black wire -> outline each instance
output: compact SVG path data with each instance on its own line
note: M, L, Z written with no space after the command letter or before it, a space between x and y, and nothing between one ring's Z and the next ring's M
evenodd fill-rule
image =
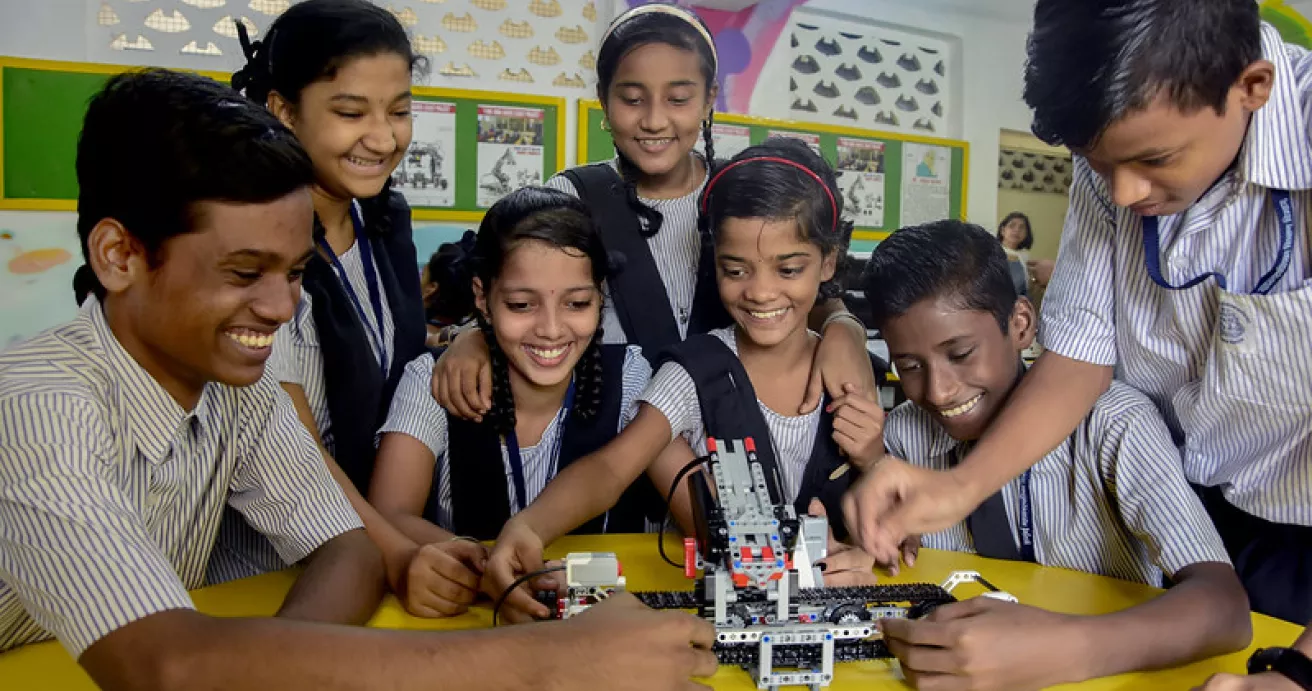
M679 485L687 473L703 464L704 459L698 458L688 463L677 473L669 491L666 502L667 510L662 520L658 533L658 543L660 556L670 565L676 568L684 568L685 564L678 564L674 562L667 556L664 543L664 536L665 530L672 517L672 500Z
M500 609L507 597L521 585L529 580L546 574L565 570L565 566L561 565L560 566L546 567L523 575L515 580L497 599L494 604L492 616L492 626L497 627L498 615Z

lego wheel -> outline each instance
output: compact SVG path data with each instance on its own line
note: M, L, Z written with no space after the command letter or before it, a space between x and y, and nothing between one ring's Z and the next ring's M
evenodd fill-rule
M837 607L830 613L828 618L831 623L844 624L854 624L869 621L871 617L870 613L862 606L856 604L848 603Z
M735 605L728 608L727 613L728 626L735 628L745 627L750 620L750 614L747 608L743 605Z
M920 619L929 614L942 605L947 603L938 601L928 601L916 603L907 610L907 619Z

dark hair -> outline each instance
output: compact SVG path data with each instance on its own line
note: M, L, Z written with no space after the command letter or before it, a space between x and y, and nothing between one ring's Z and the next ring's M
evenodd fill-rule
M459 323L470 314L475 300L469 273L464 264L473 253L476 235L475 231L465 231L460 240L454 243L443 243L431 256L426 268L429 282L438 285L437 295L431 305L426 305L427 319L437 319L445 323Z
M695 53L698 57L708 99L716 80L718 66L714 48L705 37L712 35L705 22L690 9L669 5L670 12L642 10L644 5L622 14L613 21L599 46L596 66L598 99L605 106L610 86L621 61L634 50L645 45L658 43ZM636 179L641 171L616 147L619 172L625 183L627 203L642 222L643 234L648 237L659 231L663 222L663 214L641 202L637 194ZM703 123L702 137L708 171L714 167L713 129L714 108Z
M235 22L247 63L232 76L232 86L260 105L266 105L270 92L276 92L293 105L298 105L302 90L319 80L332 79L340 68L352 59L389 54L399 55L408 62L413 72L427 69L427 59L415 53L404 27L390 12L365 0L306 0L294 4L273 22L262 41L250 42L243 22ZM390 177L378 195L360 202L367 224L371 229L390 228L393 221L388 203L391 187Z
M1020 219L1024 221L1025 225L1025 236L1022 240L1017 249L1020 250L1028 250L1032 248L1033 242L1032 226L1030 220L1026 214L1018 211L1010 212L999 224L996 236L1000 243L1003 239L1003 228L1015 219Z
M1024 98L1034 112L1033 132L1046 143L1079 149L1093 146L1106 128L1126 115L1147 107L1159 94L1165 95L1173 106L1188 113L1208 106L1222 114L1229 91L1244 70L1262 56L1258 5L1251 0L1037 0L1033 32L1029 36Z
M590 260L593 283L600 288L607 274L608 260L599 232L586 205L571 195L550 188L529 186L517 190L499 200L488 210L479 227L472 254L464 264L469 267L468 281L479 277L486 295L501 272L506 256L521 243L528 240L538 240L569 252L581 254ZM480 313L477 318L490 352L493 377L492 407L486 418L495 430L504 434L513 430L516 422L515 408L509 380L509 361L497 341L491 323ZM600 410L603 384L600 346L603 334L600 322L591 342L575 366L575 413L586 419L594 417ZM472 295L466 313L474 311Z
M995 238L979 226L956 220L944 220L897 230L873 251L862 278L865 294L870 302L874 325L882 329L888 320L904 314L920 301L935 298L948 298L961 308L992 313L1005 334L1018 297L1009 269L1005 252Z
M834 278L821 284L821 298L839 297L842 292L839 279L853 228L852 221L843 218L843 199L833 170L823 158L804 143L793 138L773 137L760 144L745 149L720 168L701 193L699 222L703 238L717 238L724 220L730 218L794 219L804 239L817 245L824 256L836 251L837 263ZM762 158L781 159L790 163L767 160L751 160Z
M167 239L196 230L200 202L268 203L310 185L314 179L312 163L295 136L265 109L252 104L223 84L189 73L153 69L114 75L90 101L77 146L76 171L79 188L77 228L86 264L77 270L72 284L79 304L91 293L102 299L106 292L90 267L89 234L98 223L110 217L122 224L153 258Z

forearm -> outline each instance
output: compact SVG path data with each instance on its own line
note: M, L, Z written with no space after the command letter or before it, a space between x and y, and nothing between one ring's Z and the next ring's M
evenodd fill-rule
M840 298L831 298L823 301L818 301L808 316L808 328L825 336L825 322L835 315L842 314L851 314ZM840 326L853 338L859 340L863 348L866 341L866 332L863 325L852 315L852 319L839 319L830 323L831 326Z
M386 587L385 572L380 554L366 534L357 529L343 534L324 544L307 558L305 569L293 586L277 616L290 619L338 623L361 624L368 620L378 606Z
M1312 658L1312 622L1309 622L1308 628L1304 632L1295 642L1293 646Z
M449 541L454 534L420 516L407 513L395 513L389 515L390 521L409 539L420 545Z
M1075 647L1063 660L1080 662L1071 666L1073 671L1078 670L1079 679L1062 679L1074 682L1133 671L1166 668L1241 649L1250 642L1252 634L1247 598L1239 581L1228 565L1208 563L1191 565L1182 571L1179 583L1151 601L1116 613L1076 618ZM1098 651L1095 656L1086 651Z
M1070 359L1052 352L1045 352L1022 379L997 417L990 425L976 446L952 472L980 502L1030 467L1067 438L1087 415L1099 397L1107 390L1112 378L1112 368Z
M342 488L350 503L360 517L370 539L382 554L385 566L390 566L389 573L396 568L405 568L418 544L426 544L419 541L395 524L380 512L359 492L332 457L324 450L325 460L333 477Z
M548 484L531 505L514 518L522 521L547 545L615 505L634 478L625 481L614 473L609 464L597 456L590 456L572 463Z

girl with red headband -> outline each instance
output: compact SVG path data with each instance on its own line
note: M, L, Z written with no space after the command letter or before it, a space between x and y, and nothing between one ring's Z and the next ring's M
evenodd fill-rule
M568 466L526 510L516 515L503 527L485 573L485 585L491 589L507 587L519 575L541 567L542 546L608 509L644 470L661 489L670 488L671 510L686 533L692 526L691 512L686 492L671 487L695 454L657 453L681 438L699 455L707 453L708 439L752 439L774 499L792 504L799 514L829 515L834 532L843 537L840 499L858 468L882 457L882 410L851 387L839 396L800 414L812 368L820 353L821 337L806 327L813 305L840 290L833 278L850 239L851 222L842 220L842 201L832 169L805 144L780 137L746 150L712 174L699 200L704 232L713 236L718 293L733 325L691 337L661 353L657 373L643 395L637 416L612 443ZM865 553L830 540L828 574L847 573L836 583L869 581L874 563ZM526 591L514 593L505 601L519 616L547 614Z
M602 326L603 342L639 345L650 361L665 348L729 323L717 295L709 241L700 233L698 200L715 167L712 131L718 57L709 29L692 11L673 5L654 3L636 7L619 16L602 36L597 55L598 97L617 151L614 160L569 169L548 181L547 185L584 199L600 228L607 251L623 257L622 267L607 280ZM837 397L848 382L864 392L874 391L874 377L866 356L866 330L834 295L807 309L826 338L808 378L807 395L790 414L816 407L823 389ZM461 334L435 366L433 393L440 404L456 416L479 420L491 407L491 372L486 344L477 329ZM700 141L706 156L694 150Z

